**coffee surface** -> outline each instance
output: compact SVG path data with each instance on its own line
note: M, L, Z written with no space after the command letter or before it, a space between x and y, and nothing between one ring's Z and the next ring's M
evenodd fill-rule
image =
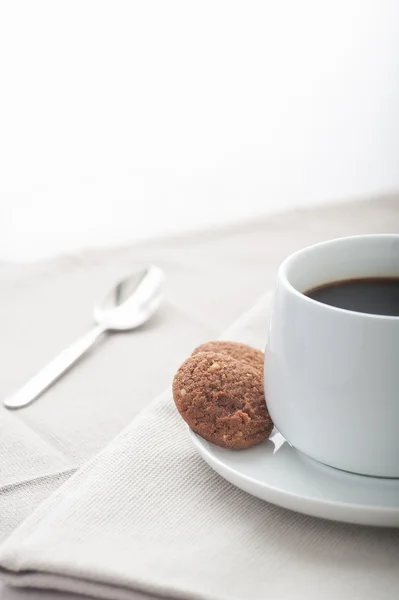
M399 316L399 278L389 277L384 278L364 278L336 281L308 290L305 295L321 303L352 311L380 315Z

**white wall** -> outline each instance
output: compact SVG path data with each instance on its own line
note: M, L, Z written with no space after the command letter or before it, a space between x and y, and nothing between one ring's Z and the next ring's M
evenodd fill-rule
M114 242L263 213L285 207L365 195L399 189L399 2L395 0L279 0L254 2L250 0L114 1L3 1L0 10L0 86L0 258L30 259L86 245Z

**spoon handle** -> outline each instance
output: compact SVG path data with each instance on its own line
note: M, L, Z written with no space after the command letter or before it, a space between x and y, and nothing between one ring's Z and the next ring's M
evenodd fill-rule
M4 405L8 408L17 409L28 405L36 399L59 378L82 356L87 352L101 334L105 331L103 327L98 325L64 350L42 369L24 384L18 391L4 399Z

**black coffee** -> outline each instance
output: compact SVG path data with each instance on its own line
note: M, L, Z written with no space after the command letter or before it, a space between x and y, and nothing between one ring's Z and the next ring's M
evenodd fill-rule
M399 278L387 278L372 278L352 279L333 282L312 289L306 292L305 295L319 302L347 310L380 315L399 316Z

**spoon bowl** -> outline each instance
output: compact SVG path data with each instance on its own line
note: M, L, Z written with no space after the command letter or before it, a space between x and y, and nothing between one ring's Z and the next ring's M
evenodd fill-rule
M94 321L106 330L117 331L132 330L145 323L158 309L162 301L164 276L162 270L155 266L151 266L138 270L117 284L107 295L102 304L94 307Z

